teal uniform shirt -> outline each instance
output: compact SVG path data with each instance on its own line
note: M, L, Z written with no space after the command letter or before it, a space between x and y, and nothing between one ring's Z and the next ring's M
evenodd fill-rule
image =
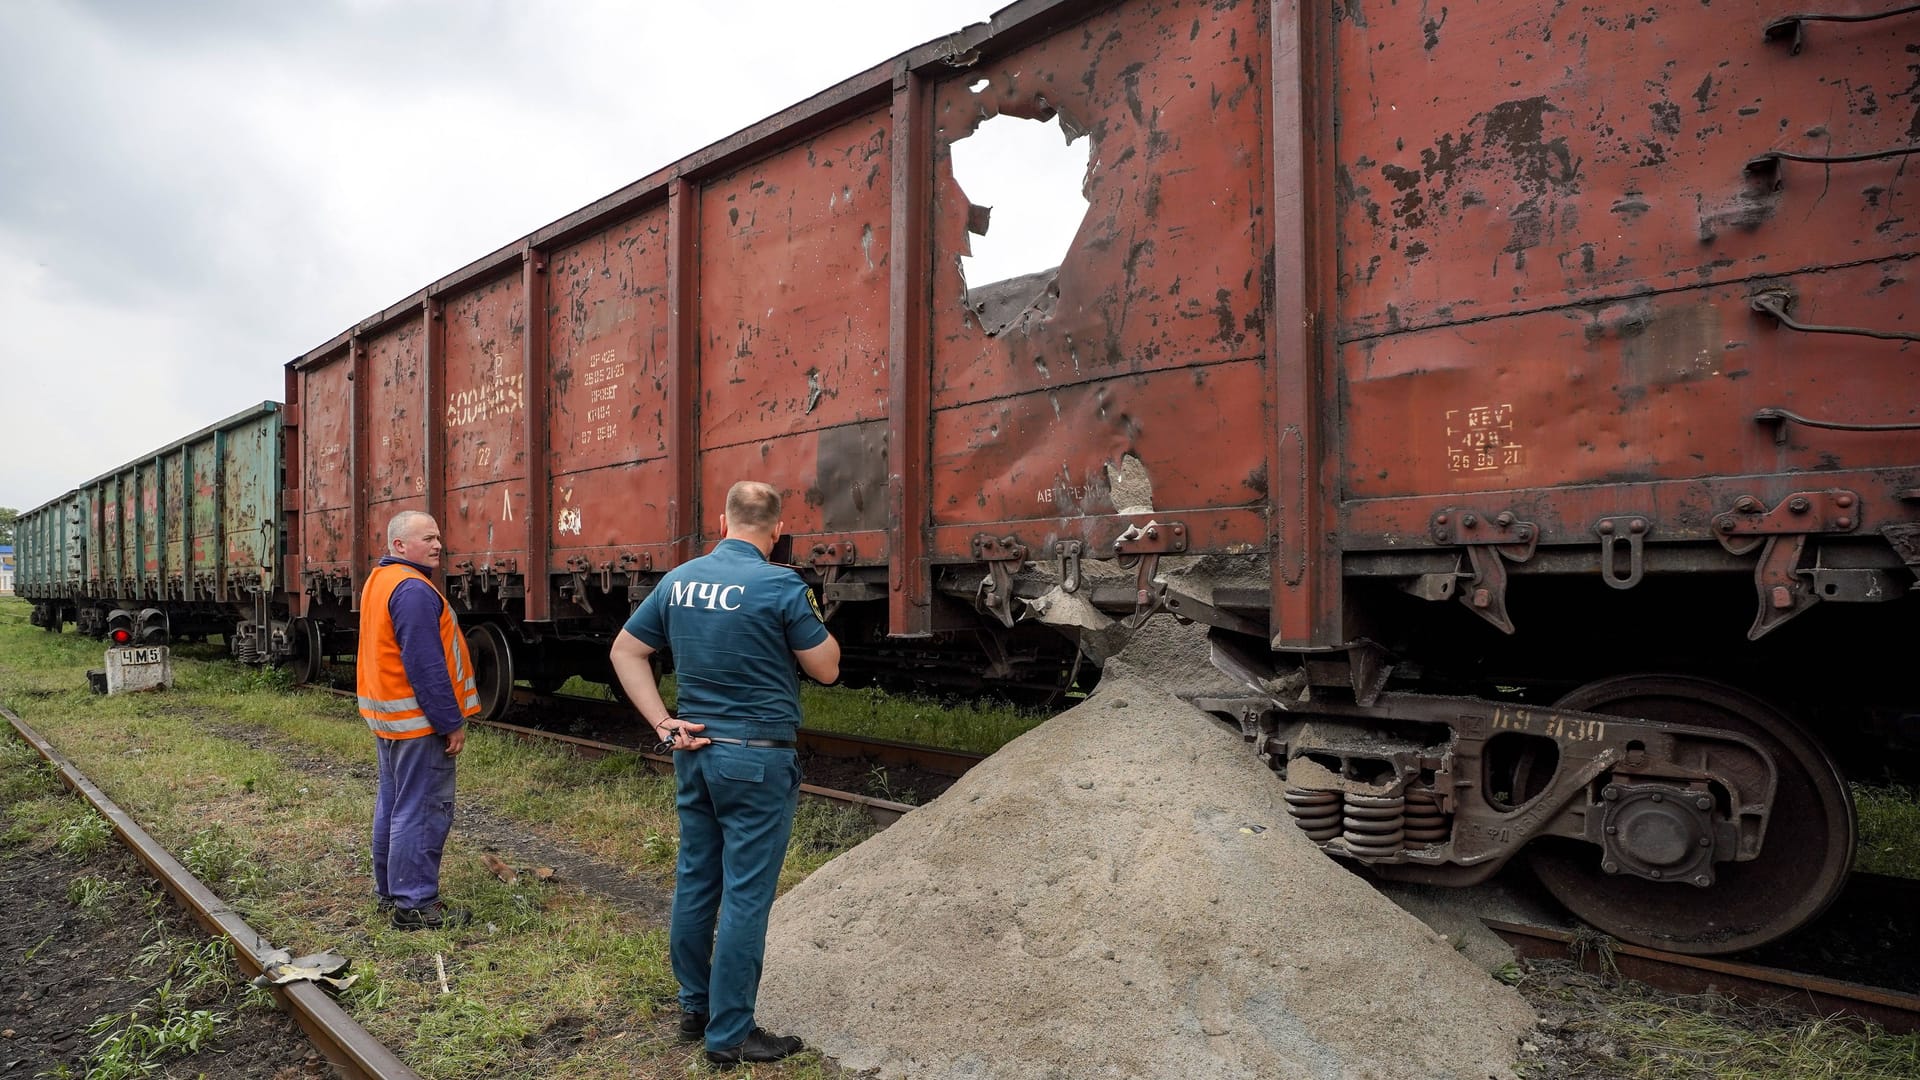
M677 716L699 723L746 722L754 727L752 737L791 737L800 720L795 652L819 646L829 637L806 584L794 570L770 564L755 546L741 539L722 540L712 552L670 571L627 621L625 631L654 649L671 653L678 687ZM707 734L735 734L715 729Z

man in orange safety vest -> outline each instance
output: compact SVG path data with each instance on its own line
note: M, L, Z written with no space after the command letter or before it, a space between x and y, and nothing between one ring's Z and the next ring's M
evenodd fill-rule
M381 911L391 911L392 925L404 931L462 926L472 918L467 910L447 906L439 897L439 872L443 848L452 823L456 762L466 740L465 718L481 711L471 661L447 599L429 577L440 564L443 548L438 524L424 511L398 512L387 525L388 551L368 576L361 597L356 689L360 711L377 739L378 783L372 835L373 873Z

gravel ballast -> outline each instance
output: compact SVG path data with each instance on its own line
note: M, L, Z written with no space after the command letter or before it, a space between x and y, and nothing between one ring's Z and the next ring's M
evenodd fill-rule
M1259 765L1235 732L1168 693L1167 679L1122 660L1110 663L1098 693L1007 746L931 803L815 873L776 903L758 1015L762 1025L795 1033L850 1068L912 1078L1506 1078L1534 1014L1521 998L1458 954L1447 941L1316 849L1285 817L1281 782Z

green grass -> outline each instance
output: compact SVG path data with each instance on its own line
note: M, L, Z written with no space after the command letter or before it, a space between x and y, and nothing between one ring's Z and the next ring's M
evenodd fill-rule
M876 688L855 689L802 684L801 695L805 727L828 731L988 754L1042 723L1050 714L993 701L889 694Z
M988 754L1042 723L1051 714L1045 711L1018 707L993 700L888 693L878 688L823 687L803 680L801 684L802 721L806 728ZM559 693L602 700L615 700L610 690L602 684L575 677L562 686ZM661 679L662 696L669 708L675 707L678 695L673 675Z
M360 980L341 997L361 1021L431 1080L510 1076L608 1077L685 1075L690 1051L670 1038L676 990L666 957L665 911L625 913L594 892L532 881L506 886L485 871L476 839L455 826L443 866L443 890L476 913L475 925L455 931L402 934L374 916L366 838L372 804L373 744L350 699L289 690L281 674L230 665L215 647L177 650L173 691L99 698L86 690L84 670L100 664L100 644L0 618L0 695L272 942L294 949L316 941L352 957ZM566 842L666 893L678 841L671 782L630 754L583 762L557 748L475 730L460 761L460 800L508 818L522 836ZM64 835L89 844L92 833L31 753L10 748L0 760L0 791L8 795L3 842L51 846ZM150 1007L117 1018L103 1032L93 1069L102 1075L155 1060L153 1048L188 1036L191 1020ZM809 807L782 877L789 886L867 832ZM763 1078L839 1076L813 1060L754 1069ZM155 944L152 958L176 988L195 978L183 959ZM99 879L79 886L90 905L103 904L112 884ZM441 993L435 957L446 967L450 993ZM0 599L0 615L23 605Z
M1920 791L1900 786L1871 787L1857 784L1853 788L1859 829L1855 865L1857 870L1920 880Z
M1794 1011L1752 1007L1716 994L1674 998L1632 982L1610 983L1580 974L1568 975L1561 965L1539 965L1517 980L1524 990L1533 979L1556 989L1536 989L1547 996L1590 1004L1603 995L1607 1007L1585 1012L1571 1027L1590 1057L1571 1074L1562 1062L1522 1064L1522 1076L1543 1078L1576 1075L1604 1080L1907 1080L1920 1075L1920 1035L1892 1035L1866 1022L1812 1016Z

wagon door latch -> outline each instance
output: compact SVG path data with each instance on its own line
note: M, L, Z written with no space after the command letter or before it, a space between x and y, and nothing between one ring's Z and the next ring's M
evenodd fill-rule
M455 564L456 575L450 575L450 583L452 590L458 594L463 606L471 607L474 582L475 564L470 560L464 560Z
M1013 534L997 538L983 532L972 539L972 551L975 559L987 564L988 574L981 584L976 603L977 609L993 615L1005 626L1011 628L1014 623L1011 603L1013 592L1011 577L1013 572L1027 560L1030 551Z
M1533 557L1538 541L1538 528L1531 522L1518 520L1514 513L1505 510L1490 515L1474 508L1450 508L1435 512L1430 523L1430 534L1437 543L1465 547L1473 576L1467 588L1458 593L1459 600L1475 613L1505 633L1512 634L1515 628L1507 611L1507 575L1504 562L1524 563Z
M1131 524L1113 541L1113 551L1123 567L1131 565L1136 569L1136 606L1133 614L1121 620L1121 624L1128 629L1136 628L1165 603L1166 586L1155 581L1158 561L1162 555L1183 553L1188 549L1189 531L1183 523L1175 522L1161 523L1149 520L1146 524Z
M836 588L844 567L852 566L856 559L855 543L849 540L815 544L811 547L810 563L821 578L821 595L824 601L820 613L822 621L831 620L843 602Z
M573 603L590 615L593 609L587 594L588 590L587 574L592 570L592 562L585 557L576 555L568 558L566 562L569 572L569 582L562 587Z
M1818 602L1823 597L1814 580L1815 572L1801 567L1811 535L1851 533L1859 528L1862 502L1856 492L1836 489L1794 493L1770 509L1758 498L1746 494L1736 499L1731 510L1715 515L1712 526L1715 537L1726 550L1737 556L1760 550L1755 577L1759 597L1758 612L1747 637L1754 641Z

